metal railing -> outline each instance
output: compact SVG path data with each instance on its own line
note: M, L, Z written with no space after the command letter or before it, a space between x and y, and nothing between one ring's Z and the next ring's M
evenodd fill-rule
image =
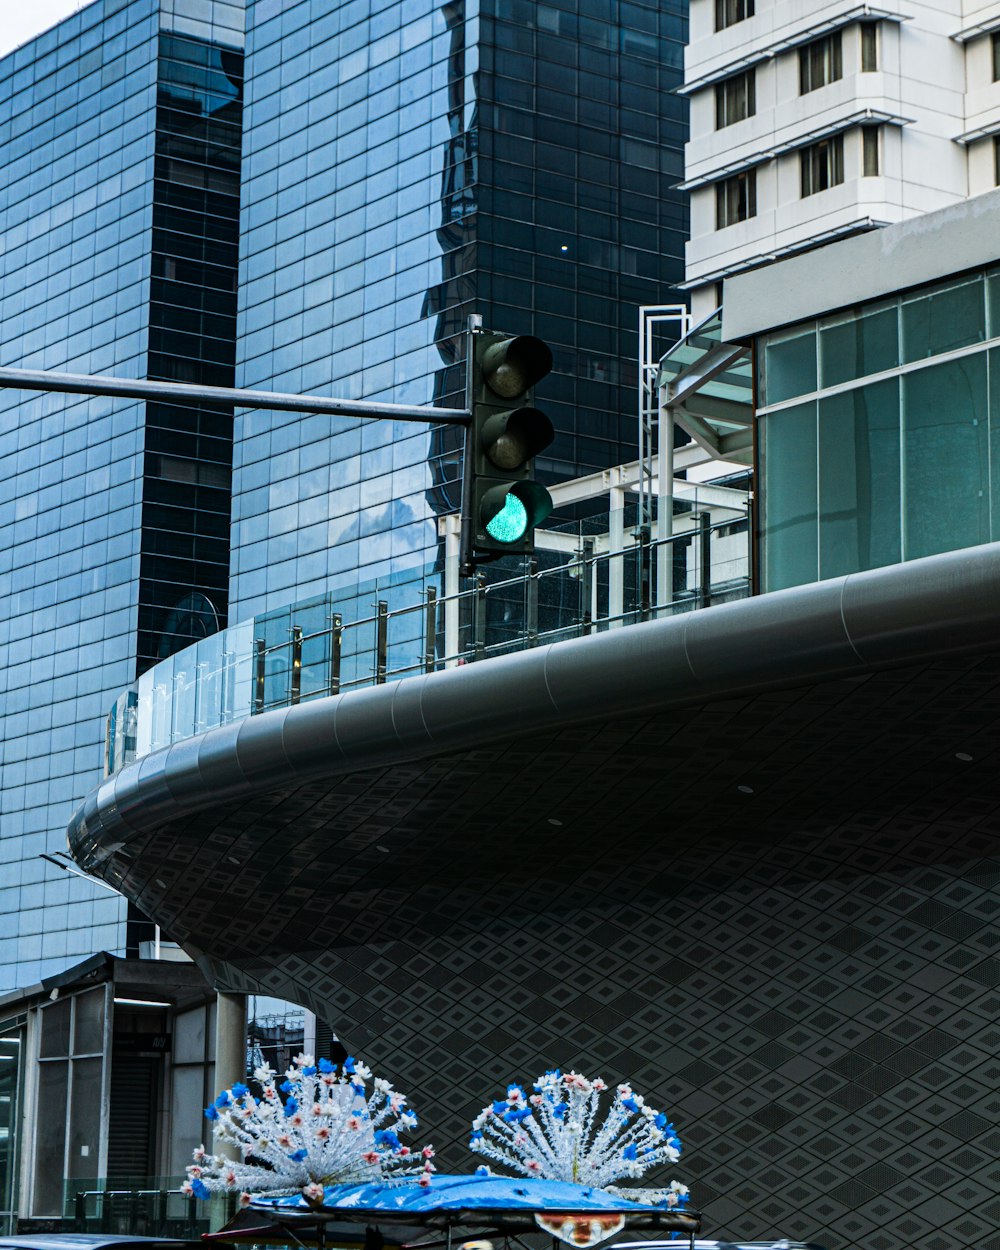
M196 1238L209 1229L209 1209L193 1196L180 1192L181 1178L146 1178L143 1182L133 1181L122 1184L98 1180L66 1183L65 1214L72 1223L72 1231L80 1233L107 1233L190 1239Z
M158 664L118 699L108 718L107 771L112 774L130 760L213 727L276 708L469 663L744 597L749 592L747 514L735 508L690 506L674 520L674 534L657 539L632 506L631 515L606 513L539 534L535 556L522 560L505 559L462 581L448 567L424 570L317 597L231 627Z

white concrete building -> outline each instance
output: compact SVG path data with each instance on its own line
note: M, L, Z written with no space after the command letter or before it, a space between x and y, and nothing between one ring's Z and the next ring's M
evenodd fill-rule
M691 100L691 138L686 150L686 187L691 193L691 239L687 247L687 280L696 320L719 305L722 278L841 237L907 219L990 190L1000 182L1000 6L999 0L887 0L878 6L843 0L691 0L684 92Z

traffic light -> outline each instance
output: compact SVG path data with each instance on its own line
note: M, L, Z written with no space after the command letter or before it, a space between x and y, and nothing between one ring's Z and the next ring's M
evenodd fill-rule
M554 440L554 430L547 416L531 404L531 388L552 369L552 353L543 341L532 336L513 336L477 328L470 331L469 356L469 399L472 416L466 447L462 566L468 573L477 563L506 554L527 554L534 550L534 528L550 514L553 506L550 493L533 479L533 458Z

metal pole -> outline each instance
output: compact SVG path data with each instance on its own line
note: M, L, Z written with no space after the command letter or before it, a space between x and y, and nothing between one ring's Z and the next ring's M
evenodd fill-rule
M387 637L388 605L387 601L378 601L377 608L376 633L376 667L375 684L385 684L387 675L387 655L388 641Z
M640 525L635 532L636 541L637 575L637 595L640 621L647 621L650 616L650 580L650 545L651 533L649 525Z
M704 511L697 514L699 547L699 573L700 577L699 592L699 607L710 607L711 597L711 517L709 512Z
M532 648L536 646L538 641L538 608L539 590L538 563L536 558L531 557L528 564L528 575L525 583L527 648Z
M486 621L487 606L486 601L486 579L484 571L478 571L475 578L476 582L473 606L473 662L483 658L485 651Z
M475 381L475 361L474 338L476 331L482 328L482 315L473 313L469 315L465 334L466 364L465 392L466 414L466 425L463 461L463 480L462 484L459 546L460 558L468 560L472 549L473 523L472 519L474 466L475 458L474 434L471 422L471 414L474 401ZM472 576L474 569L471 561L461 565L459 571L462 576Z
M341 669L342 636L343 630L341 613L333 613L331 619L331 650L330 657L329 690L330 695L337 695L340 691Z
M657 561L656 600L658 608L668 610L673 601L673 569L674 547L671 541L673 531L675 459L674 454L675 421L673 409L660 401L659 417L658 486L656 533L658 542Z
M430 585L426 590L424 655L424 673L431 673L435 671L437 626L437 589Z
M300 702L301 690L302 660L302 628L294 625L291 630L292 636L291 648L292 652L292 662L290 678L290 704L295 705Z
M581 547L581 562L579 583L580 625L579 631L581 635L589 634L592 630L592 610L594 575L594 563L595 541L593 537L583 537Z
M374 419L385 418L410 422L468 425L471 419L471 411L439 407L350 400L315 395L298 396L283 393L96 375L81 375L0 367L0 388L47 391L179 403L212 403L244 408L325 414Z
M608 563L609 599L608 606L609 628L617 628L623 625L622 615L624 611L624 513L626 496L624 488L616 486L609 491L609 530Z
M264 639L255 639L255 681L254 714L263 713L265 706L265 682L266 644Z

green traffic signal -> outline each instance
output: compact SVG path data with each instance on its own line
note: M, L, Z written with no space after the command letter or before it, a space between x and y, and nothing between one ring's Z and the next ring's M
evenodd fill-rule
M468 348L471 421L466 446L466 476L461 565L469 573L479 561L508 553L529 554L534 548L534 528L552 512L552 500L548 492L533 480L533 458L553 441L554 430L548 417L531 403L531 389L552 367L552 353L546 344L533 336L510 336L478 328L471 330Z
M486 524L486 531L491 537L500 542L507 543L515 542L523 536L528 527L528 513L523 503L513 493L505 492L502 508Z
M546 489L533 481L487 483L480 497L478 521L487 536L498 543L507 545L520 543L529 530L546 518L552 510L552 499Z

